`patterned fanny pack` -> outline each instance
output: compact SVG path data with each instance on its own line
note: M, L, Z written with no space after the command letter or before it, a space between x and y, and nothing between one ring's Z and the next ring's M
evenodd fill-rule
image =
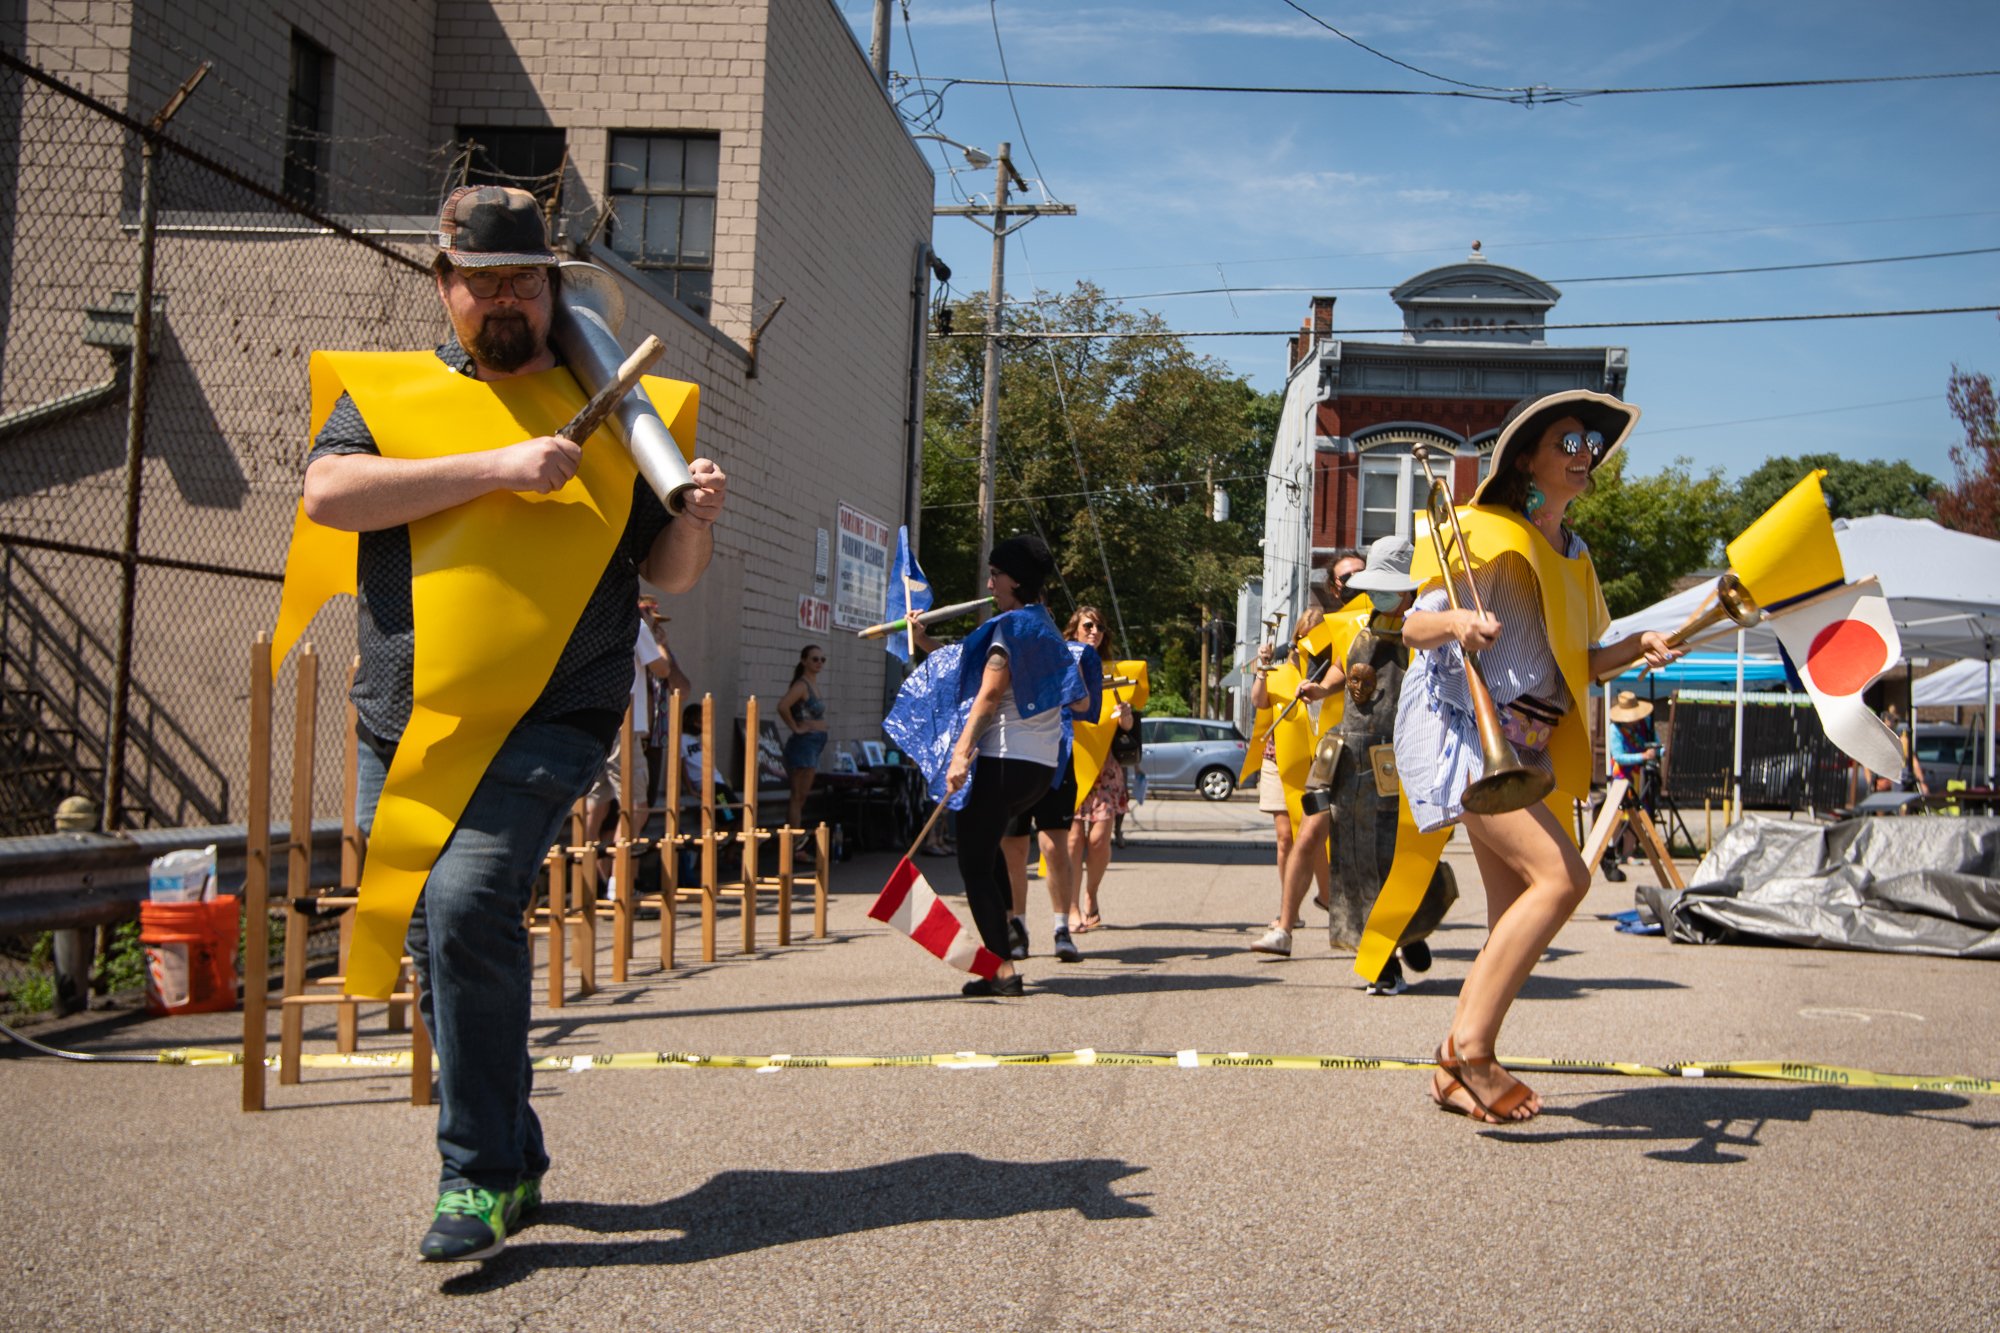
M1499 709L1502 733L1517 750L1546 751L1556 728L1563 716L1563 711L1545 700L1524 696Z

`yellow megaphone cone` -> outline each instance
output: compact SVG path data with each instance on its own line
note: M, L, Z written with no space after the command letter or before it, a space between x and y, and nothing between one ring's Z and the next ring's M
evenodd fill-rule
M1726 547L1728 563L1760 607L1767 608L1845 581L1844 569L1820 482L1827 472L1816 468Z

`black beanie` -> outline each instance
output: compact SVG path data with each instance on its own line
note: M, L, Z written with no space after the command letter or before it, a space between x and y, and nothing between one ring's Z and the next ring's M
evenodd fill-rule
M1041 600L1044 585L1054 569L1054 559L1048 547L1039 537L1023 535L1011 538L996 545L989 555L988 564L1013 579L1018 586L1018 594L1025 603Z

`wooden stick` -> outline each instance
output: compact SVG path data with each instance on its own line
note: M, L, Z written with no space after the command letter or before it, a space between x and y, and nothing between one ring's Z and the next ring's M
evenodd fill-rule
M556 433L580 445L613 413L626 394L635 387L648 368L664 354L665 346L657 336L649 335L619 368L612 382L600 389L573 418Z
M927 839L937 821L946 809L947 801L939 801L928 819L922 827L917 837L905 854L906 860L914 856Z
M926 626L972 612L993 603L991 596L920 612L914 618L917 624ZM884 637L890 633L907 628L909 617L867 627L856 632L858 638L873 639Z

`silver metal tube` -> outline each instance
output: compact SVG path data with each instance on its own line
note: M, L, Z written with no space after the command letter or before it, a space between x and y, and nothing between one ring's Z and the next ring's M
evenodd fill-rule
M588 395L615 379L626 354L616 334L624 319L623 298L610 274L594 265L570 261L561 265L562 288L550 337ZM679 514L684 506L686 492L695 487L688 465L665 423L644 393L628 393L613 414L620 439L649 485L671 514Z

